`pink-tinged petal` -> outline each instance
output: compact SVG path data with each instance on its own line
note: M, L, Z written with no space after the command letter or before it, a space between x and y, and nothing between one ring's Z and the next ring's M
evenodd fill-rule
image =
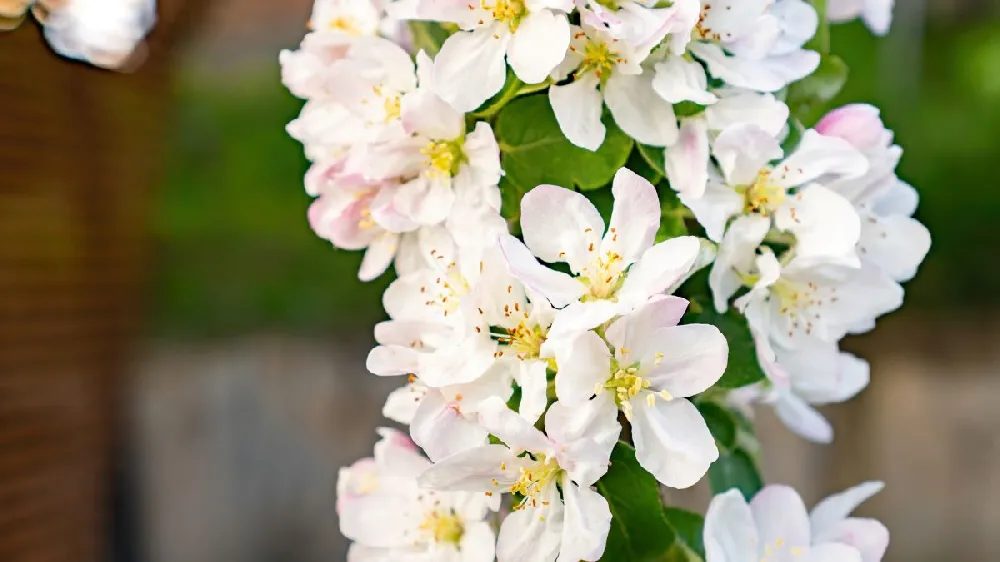
M808 440L817 443L830 443L833 439L833 428L824 417L804 400L787 390L778 388L778 397L774 404L775 413L779 418L791 431Z
M676 326L680 321L687 308L689 303L686 299L669 295L658 295L650 299L648 303L612 323L605 332L605 337L608 343L617 348L623 347L629 349L633 348L633 342L639 341L646 334L650 334L661 328Z
M644 376L650 381L652 389L657 391L664 390L674 397L688 397L705 391L719 380L726 368L728 357L728 344L726 339L716 327L704 324L688 324L664 328L646 334L645 341L635 342L631 356L637 359L643 367L649 369Z
M849 267L856 267L860 265L855 249L861 234L861 220L856 209L846 198L821 185L812 184L791 197L775 211L774 220L776 228L793 233L796 239L796 258L805 263L836 263Z
M811 512L810 517L813 535L817 536L823 534L848 518L854 510L866 501L884 489L884 482L872 481L855 486L839 493L829 496L818 503Z
M508 408L504 401L496 397L492 397L480 403L477 419L480 425L504 442L514 452L528 451L537 452L544 452L551 449L551 444L544 434L522 417Z
M872 105L864 104L852 104L835 109L828 113L816 124L815 129L820 135L838 137L847 141L860 150L864 151L881 146L887 132L880 116L880 110Z
M686 236L670 239L655 245L645 252L638 262L632 265L618 295L621 306L637 307L645 303L651 296L662 293L690 270L700 254L701 245L696 237Z
M433 462L464 451L488 444L488 432L473 421L466 418L461 411L459 402L447 402L440 391L431 391L423 399L414 416L410 429L411 435L415 443L421 447Z
M650 182L628 169L622 168L615 175L612 189L614 204L608 231L602 240L601 249L602 255L610 252L621 256L626 263L633 263L653 244L661 216L660 202L654 186Z
M556 307L564 307L570 303L575 302L587 291L586 287L578 280L564 273L555 271L546 267L539 263L525 245L515 238L509 235L502 235L500 239L500 246L511 274L531 290L543 296Z
M379 376L396 376L410 374L417 371L419 353L411 348L392 345L375 347L370 351L366 361L366 368L372 373Z
M449 140L458 138L464 130L464 116L453 108L436 94L429 85L421 84L420 88L402 97L400 106L401 116L406 133L417 133L432 139ZM417 64L422 68L433 69L434 62L422 51L417 56ZM428 74L433 70L426 70Z
M775 168L772 178L778 185L790 187L803 185L824 176L832 176L846 178L859 178L869 170L869 160L849 142L841 138L821 135L814 130L807 130L795 152Z
M582 488L564 479L562 488L565 510L560 555L560 560L585 561L596 561L603 555L612 517L607 500L602 496L588 487Z
M536 84L544 81L548 76L563 59L570 44L570 27L566 14L557 14L548 10L542 10L531 13L522 20L513 34L507 47L507 60L519 79L528 84Z
M655 146L667 146L676 142L678 134L677 120L671 103L665 100L653 90L651 72L638 75L632 75L614 72L605 85L603 91L606 103L617 125L627 134L640 143Z
M814 531L814 543L839 543L853 547L860 553L862 562L880 562L884 556L890 541L890 534L885 525L875 519L857 518L848 518L835 525L821 535L817 535Z
M472 111L501 89L506 77L505 53L510 33L495 34L494 26L486 26L470 32L458 32L448 38L443 45L435 60L435 85L437 94L457 111L463 113Z
M373 280L384 273L392 262L398 248L399 240L399 235L385 232L375 238L369 246L365 254L359 269L358 276L360 280L365 282Z
M549 99L557 121L563 133L572 144L594 152L602 145L606 132L605 127L601 121L602 95L598 89L599 79L590 72L569 84L560 86L550 86L549 91Z
M810 549L806 555L802 557L802 562L862 562L862 558L860 553L857 549L844 544L833 543L816 546Z
M664 155L664 164L666 175L671 187L681 195L692 198L700 198L705 192L708 181L708 169L710 165L709 138L706 121L699 118L690 118L682 120L677 142L666 147Z
M734 186L753 184L760 171L771 161L781 157L783 152L777 138L755 124L741 123L730 127L721 132L713 144L713 153L729 185Z
M623 307L618 303L608 300L596 300L598 301L574 302L557 312L548 333L548 337L552 339L558 339L572 336L581 332L593 329L610 320L623 311Z
M566 337L563 341L555 340L553 346L558 370L555 377L556 393L560 400L570 404L578 404L586 401L595 394L595 388L607 381L610 376L610 353L603 339L593 331L584 331L575 336Z
M577 273L590 262L591 244L599 244L605 228L604 222L596 208L583 194L554 185L539 185L524 195L521 201L521 213L520 222L525 244L540 259L548 263L565 262Z
M423 487L435 490L480 492L489 491L500 493L516 481L519 475L517 457L504 445L486 445L462 452L436 462L419 476L418 484Z
M724 493L717 495L712 499L705 516L704 541L706 552L706 560L728 562L758 562L758 545L759 541L755 522L751 511L741 492L737 489L732 489Z
M811 543L809 517L805 506L797 491L787 486L779 485L769 485L756 494L749 504L757 526L760 540L763 545L773 545L779 540L789 549L797 547L807 549Z
M632 434L638 462L660 482L668 487L680 489L691 487L705 475L709 467L719 456L715 440L698 410L686 399L665 400L657 398L651 406L643 395L630 400L632 407Z

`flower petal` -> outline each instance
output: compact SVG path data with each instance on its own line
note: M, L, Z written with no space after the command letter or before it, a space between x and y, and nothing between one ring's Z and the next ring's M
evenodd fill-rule
M578 404L587 400L595 394L595 387L607 381L610 375L610 354L604 340L596 333L588 330L565 338L561 341L557 340L552 344L558 368L555 378L556 394L560 400L572 404Z
M867 158L849 142L839 137L821 135L811 128L805 132L795 152L775 168L775 172L772 178L777 184L788 187L800 186L827 175L845 178L859 178L869 170L869 164Z
M500 240L500 247L512 275L520 281L528 288L545 297L554 307L564 307L570 303L577 301L588 290L582 282L564 273L555 271L546 267L539 263L525 245L515 238L509 235L501 235Z
M609 344L616 348L632 348L635 342L661 328L676 326L680 321L689 304L686 299L670 295L660 295L652 297L647 304L620 318L611 324L605 332L605 338Z
M861 230L858 250L865 261L877 265L886 275L898 282L908 281L913 277L929 251L931 243L930 233L925 226L915 219L899 215L881 217L870 215L861 220Z
M561 545L562 528L564 519L564 507L554 484L542 490L543 497L539 498L538 507L531 507L514 511L505 517L500 529L497 545L497 559L507 561L550 562L555 561Z
M758 545L759 541L753 515L741 492L735 488L713 497L705 515L704 532L704 541L707 560L729 562L757 562Z
M693 486L705 475L709 467L719 456L715 440L698 410L686 399L663 400L657 399L651 407L641 395L632 399L632 434L638 462L660 482L668 487L681 489Z
M780 540L787 548L806 547L811 543L809 520L805 505L797 492L788 486L778 485L769 485L756 494L749 504L757 526L761 543L765 545L771 545Z
M710 165L709 138L706 120L698 118L690 118L682 120L677 142L665 148L664 163L666 175L671 187L681 195L692 198L700 198L705 192L708 181L708 169Z
M487 445L462 452L436 462L418 477L419 486L435 490L480 492L487 491L499 492L502 488L510 485L517 479L516 470L501 470L501 465L510 464L512 468L516 466L516 458L508 448L502 445Z
M747 123L740 123L723 130L716 139L713 145L713 153L727 181L730 186L751 185L767 163L782 156L783 152L777 138L758 126Z
M572 480L581 486L591 486L607 472L611 453L621 434L621 427L618 421L618 408L610 393L602 392L597 397L578 405L571 405L558 400L551 406L545 418L546 429L551 439L560 445L557 458Z
M876 520L859 518L848 518L835 525L822 535L817 535L814 531L814 542L820 542L841 543L855 548L860 553L862 562L881 562L888 547L890 539L889 532L885 525Z
M605 228L604 222L596 208L583 194L554 185L539 185L524 195L521 201L521 213L520 222L525 244L540 259L548 263L566 262L574 272L578 272L590 261L591 245L599 244Z
M778 388L778 397L774 405L775 412L779 419L793 432L810 441L817 443L830 443L833 439L833 429L827 420L804 400L785 389Z
M872 481L855 486L839 493L829 496L817 504L810 513L810 520L813 535L821 535L848 518L860 505L884 489L884 482Z
M602 496L588 487L579 487L567 479L563 481L562 487L565 505L565 511L560 554L560 560L585 561L597 561L604 553L606 540L609 533L612 517L607 500Z
M572 144L595 152L602 144L607 130L601 121L602 95L598 89L599 79L592 74L588 73L569 84L549 87L549 99L557 121L563 133Z
M790 198L774 212L775 228L793 233L796 239L796 258L805 263L836 263L855 268L860 264L855 249L861 234L861 220L855 207L844 197L821 185L812 184Z
M647 334L647 341L641 348L638 344L631 350L642 366L649 368L645 375L654 390L664 390L676 397L689 397L705 391L719 380L726 368L728 357L728 344L726 338L715 326L704 324L685 324L685 325L663 328Z
M399 104L404 127L408 133L417 133L433 139L449 140L458 138L464 130L464 116L439 97L432 88L434 84L421 84L420 88L404 96ZM428 75L433 71L434 63L422 50L417 56L417 65Z
M692 236L684 236L670 239L655 245L645 252L637 263L633 264L618 294L619 300L622 306L635 307L645 304L649 297L663 292L689 271L700 254L701 246L697 238Z
M626 263L633 263L653 244L662 213L658 196L654 187L650 182L626 168L622 168L615 174L612 190L614 204L608 230L601 243L601 254L610 252L621 256Z
M638 142L654 146L666 146L674 143L678 135L677 119L671 103L665 100L653 90L652 73L647 72L639 75L632 75L614 72L605 85L603 91L605 101L619 128Z
M544 9L531 13L521 21L513 34L507 47L507 60L517 77L526 84L536 84L544 81L548 76L563 59L570 45L570 27L566 14L558 14Z
M424 450L433 462L464 451L488 444L488 432L473 421L467 419L461 412L458 404L447 402L441 392L431 390L422 400L415 414L410 427L411 438Z
M506 79L505 51L509 37L508 33L496 35L492 26L485 26L470 32L461 31L450 36L444 43L435 60L435 76L434 80L437 94L457 111L463 113L472 111L501 89Z
M547 380L546 375L547 365L545 361L535 360L518 361L519 372L517 378L517 383L521 390L521 396L518 413L530 423L535 423L545 411L548 405L547 396Z
M544 434L522 417L508 408L504 401L497 397L492 397L480 403L478 417L478 421L484 428L504 442L514 452L526 451L539 452L544 452L551 448L551 444Z
M803 562L862 562L862 558L860 552L856 549L848 545L836 543L831 543L813 547L809 551L803 558Z
M670 103L675 104L685 101L691 101L700 105L709 105L714 103L719 99L707 90L707 80L704 69L697 62L687 60L679 56L668 56L663 60L655 65L655 76L651 85L658 95Z

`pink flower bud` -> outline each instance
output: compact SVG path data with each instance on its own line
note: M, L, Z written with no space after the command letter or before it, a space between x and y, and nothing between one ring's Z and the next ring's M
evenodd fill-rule
M883 144L887 132L881 120L879 108L865 104L851 104L833 110L823 117L815 127L816 131L823 135L838 137L848 141L857 148L863 151L877 147Z

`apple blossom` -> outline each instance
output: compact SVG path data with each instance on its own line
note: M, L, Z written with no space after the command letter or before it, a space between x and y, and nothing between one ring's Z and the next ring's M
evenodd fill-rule
M416 479L430 464L407 437L394 430L385 429L381 431L383 439L375 446L374 458L363 459L340 471L337 484L337 508L342 533L354 542L347 557L349 561L404 560L430 560L446 562L489 562L494 559L495 541L493 530L485 518L496 503L481 495L458 492L443 492L421 489Z
M799 494L787 486L771 485L758 492L748 504L740 492L734 489L714 497L705 518L705 536L706 562L774 562L796 560L807 562L879 562L888 542L888 536L882 524L871 520L848 519L847 515L862 501L882 488L880 483L868 483L823 501L809 514ZM857 535L851 536L851 531L858 531Z
M156 21L156 0L72 0L47 5L43 25L46 39L53 50L64 57L81 60L105 68L119 68L126 64L144 38L149 33Z
M612 400L607 396L577 407L569 407L557 402L550 407L545 419L546 435L508 408L499 398L492 398L480 408L479 423L504 443L485 445L440 460L420 476L419 483L432 489L483 492L490 497L504 493L519 494L521 500L504 520L498 537L497 556L499 560L552 562L557 559L597 561L603 553L612 517L606 499L589 488L607 471L609 456L621 430L614 416L616 410L601 407L602 401Z
M831 22L844 22L861 18L872 33L880 36L887 34L891 26L892 16L895 0L829 0L827 7L827 16Z
M581 194L552 185L541 185L528 192L521 201L521 222L524 244L510 236L502 237L500 244L512 274L531 290L547 298L559 310L549 332L551 338L594 328L621 314L625 314L646 303L650 297L664 292L692 269L701 249L698 239L689 236L675 238L653 245L661 214L658 196L650 183L624 167L616 173L612 190L615 202L608 230L594 205ZM540 264L536 257L550 263L565 262L573 275L552 270Z

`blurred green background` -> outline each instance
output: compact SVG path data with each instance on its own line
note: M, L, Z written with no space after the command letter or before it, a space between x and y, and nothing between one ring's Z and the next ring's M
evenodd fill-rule
M368 331L381 314L379 297L387 279L363 286L354 276L361 254L336 250L310 233L304 216L310 200L301 186L307 165L299 145L285 134L284 125L296 115L302 103L282 88L275 58L220 77L195 68L182 72L178 85L179 109L166 180L155 208L156 254L150 331L160 335L245 333L249 331L316 332ZM1000 148L1000 23L963 20L928 24L921 36L904 35L875 39L859 22L835 27L832 50L848 62L852 76L838 103L865 101L878 105L906 151L898 173L922 193L918 216L932 232L934 245L917 278L908 287L908 310L987 308L997 303L1000 269L993 263L993 217L1000 216L1000 190L996 188L995 168Z

